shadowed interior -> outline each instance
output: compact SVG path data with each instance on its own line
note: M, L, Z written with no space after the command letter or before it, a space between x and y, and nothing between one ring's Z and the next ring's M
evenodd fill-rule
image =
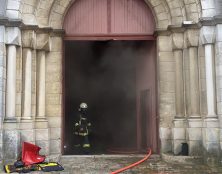
M137 65L143 58L148 47L150 41L66 41L65 44L65 126L64 145L67 147L63 150L65 154L79 154L74 147L75 140L73 132L75 120L78 119L78 107L81 102L85 102L89 105L88 115L92 125L92 133L90 136L90 140L92 147L91 153L96 154L109 153L108 149L112 148L135 149L137 145L137 108L139 108L137 105L137 72L139 72Z

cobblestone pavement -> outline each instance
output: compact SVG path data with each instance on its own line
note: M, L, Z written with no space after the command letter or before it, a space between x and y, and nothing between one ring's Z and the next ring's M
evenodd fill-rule
M131 155L123 156L119 155L115 156L105 155L101 155L99 156L61 156L60 162L63 166L65 170L60 172L31 172L31 174L111 174L111 172L121 168L138 161L144 157L141 155ZM126 171L122 172L122 174L222 174L222 166L214 167L208 167L207 165L199 164L198 165L192 164L174 164L161 160L159 156L152 155L151 158L146 161L138 166L135 167ZM1 171L0 174L5 173Z
M143 156L119 156L115 157L115 156L111 157L103 156L105 157L94 157L88 158L76 157L76 160L72 157L62 157L61 162L66 170L60 174L108 174L116 170L126 166L140 160ZM218 174L222 173L222 167L213 167L211 168L206 165L200 164L197 165L193 164L174 164L165 162L161 160L159 156L152 156L152 157L140 165L121 173L128 174Z

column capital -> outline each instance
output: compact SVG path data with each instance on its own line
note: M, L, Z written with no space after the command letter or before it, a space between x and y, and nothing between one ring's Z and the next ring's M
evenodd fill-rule
M5 43L5 26L0 26L0 34L1 32L0 37L0 43Z
M23 48L30 48L35 49L36 43L36 35L34 30L22 30L22 44Z
M185 47L197 47L199 44L199 29L188 29L185 31L184 38L184 43Z
M7 27L6 30L6 39L5 37L6 41L6 44L10 45L14 45L19 46L21 45L21 32L19 28L17 27Z
M222 42L222 32L221 34L222 28L222 24L217 24L216 27L216 41L218 42Z
M50 51L51 49L51 42L50 35L47 33L37 33L36 48L36 49L46 51Z
M203 45L207 44L211 44L215 43L216 37L215 26L203 26L200 31L200 38L201 42Z
M172 33L172 40L173 46L173 50L180 50L184 48L184 34L182 33Z

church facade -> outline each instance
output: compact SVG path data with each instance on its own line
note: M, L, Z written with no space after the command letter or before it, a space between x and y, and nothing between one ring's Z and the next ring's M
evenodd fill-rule
M181 149L181 143L189 143L189 156L200 156L209 164L220 162L222 158L221 154L222 148L222 23L222 2L218 0L141 0L152 12L154 24L154 32L150 35L156 42L156 108L155 116L157 127L155 134L157 135L156 145L158 154L169 153L178 154ZM0 161L16 159L19 154L22 142L27 141L39 145L42 149L42 153L46 155L62 155L65 147L63 133L64 135L64 69L63 65L64 55L64 37L67 31L64 23L71 8L79 1L88 1L86 0L1 0L0 13ZM105 0L88 0L95 3L101 3ZM137 0L120 0L124 3L133 2ZM107 0L111 4L116 0Z

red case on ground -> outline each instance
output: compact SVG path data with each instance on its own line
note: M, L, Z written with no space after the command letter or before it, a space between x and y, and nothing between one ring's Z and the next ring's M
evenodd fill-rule
M27 142L23 142L22 149L22 161L23 161L25 165L29 165L43 162L45 160L45 156L43 156L39 155L39 152L41 148L40 147L33 144Z

